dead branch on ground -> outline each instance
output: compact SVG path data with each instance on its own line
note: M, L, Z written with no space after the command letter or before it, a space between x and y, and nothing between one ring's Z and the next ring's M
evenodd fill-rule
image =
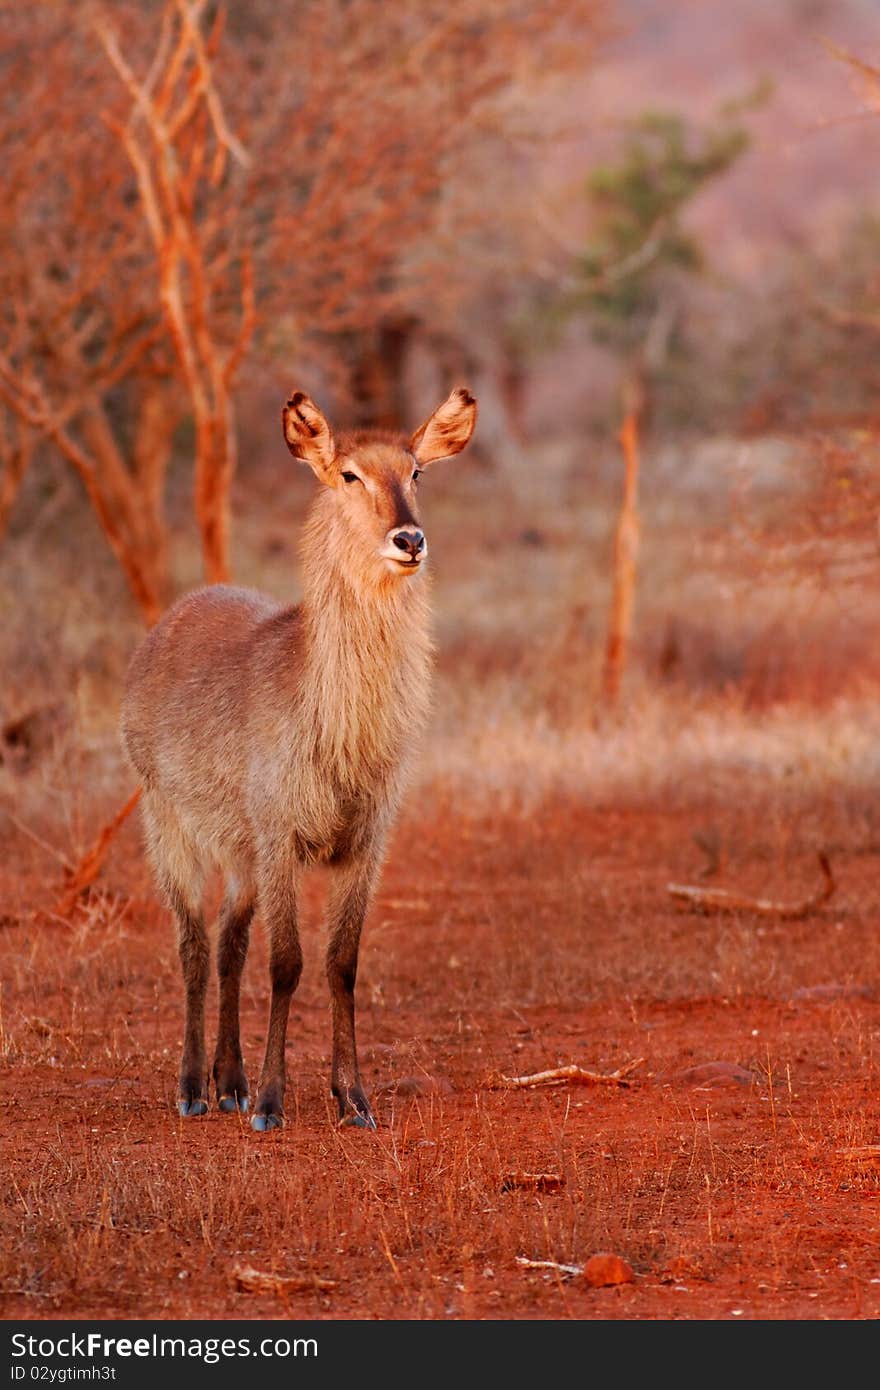
M516 1258L516 1263L523 1268L548 1270L558 1273L567 1278L582 1276L584 1272L583 1266L565 1264L550 1260L533 1260L519 1254Z
M630 1079L632 1073L644 1063L645 1058L638 1058L610 1073L604 1074L586 1070L575 1064L555 1068L528 1075L511 1077L501 1074L493 1078L490 1084L493 1088L520 1089L567 1084L586 1085L606 1085L624 1087L629 1087L636 1083Z
M242 1291L256 1293L270 1293L282 1296L294 1292L329 1292L337 1288L336 1281L323 1278L313 1274L293 1276L281 1276L273 1273L260 1271L250 1266L236 1266L233 1271L233 1278L236 1285Z
M667 893L676 901L694 911L705 913L728 913L747 912L783 920L799 920L817 911L836 891L836 884L827 854L821 850L817 856L823 879L822 887L805 899L788 903L753 897L729 890L671 883L667 884Z
M854 1162L880 1162L880 1144L870 1144L866 1145L856 1146L843 1149L837 1151L838 1156Z

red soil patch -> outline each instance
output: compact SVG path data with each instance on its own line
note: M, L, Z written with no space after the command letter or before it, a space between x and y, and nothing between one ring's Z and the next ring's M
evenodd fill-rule
M880 1163L868 1146L878 1143L878 865L868 853L837 852L838 893L816 916L799 923L686 915L666 900L665 881L695 873L697 814L595 813L561 805L524 817L464 824L450 818L399 833L367 931L358 988L360 1053L381 1126L375 1135L336 1130L329 1094L329 1025L314 886L307 891L306 975L292 1013L287 1129L258 1136L235 1116L179 1121L173 1108L181 1010L172 930L150 897L139 855L109 868L129 896L103 900L72 928L5 921L3 933L2 1218L0 1277L3 1316L14 1317L844 1318L880 1316ZM767 888L780 898L810 891L815 847L787 845L784 865L766 846L767 825L753 822L734 864L744 890ZM489 1078L572 1063L607 1072L642 1056L632 1089L565 1087L533 1091L492 1090ZM246 1062L256 1074L267 1005L265 952L258 932L242 1001ZM517 1256L581 1266L599 1252L620 1256L634 1271L634 1282L594 1288L585 1279L517 1265ZM335 1281L335 1288L249 1292L236 1283L235 1268ZM509 1174L559 1174L559 1184L510 1184Z

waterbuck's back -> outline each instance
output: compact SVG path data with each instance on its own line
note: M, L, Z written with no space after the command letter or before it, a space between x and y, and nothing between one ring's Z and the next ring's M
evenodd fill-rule
M296 632L297 610L286 610L256 591L215 585L188 595L171 609L138 649L127 674L122 713L122 732L127 751L148 792L171 804L202 838L214 839L223 828L214 824L216 818L241 825L248 768L253 756L253 729L264 704L279 703L267 673L264 646L274 647L273 629L281 625ZM288 665L288 678L295 676Z

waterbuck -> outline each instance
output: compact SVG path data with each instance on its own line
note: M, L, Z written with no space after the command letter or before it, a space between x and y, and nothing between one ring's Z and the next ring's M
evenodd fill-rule
M122 717L123 742L143 784L143 810L149 850L161 890L177 919L186 1011L179 1094L180 1115L202 1116L209 1106L203 1019L210 958L201 900L208 870L219 867L226 887L218 928L219 1023L213 1075L221 1111L248 1110L249 1090L240 1047L239 994L252 917L259 906L270 936L271 1002L265 1056L251 1123L259 1131L283 1124L286 1023L303 964L297 924L297 887L303 868L321 863L329 869L327 969L332 1005L332 1087L342 1123L375 1128L375 1120L360 1078L355 1045L354 994L361 930L403 784L414 735L426 718L430 673L429 605L423 575L428 548L417 514L416 481L424 467L462 451L473 433L477 403L465 388L451 394L409 440L388 432L362 431L336 436L314 401L298 391L283 406L283 435L294 458L310 466L321 484L303 531L301 604L286 608L255 591L219 585L194 591L174 605L138 648L127 675Z

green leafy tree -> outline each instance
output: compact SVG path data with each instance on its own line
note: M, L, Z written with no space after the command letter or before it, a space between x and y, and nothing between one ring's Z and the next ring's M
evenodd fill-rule
M620 696L632 630L640 530L638 506L639 425L649 399L652 380L669 355L681 315L681 280L703 269L702 246L683 224L685 211L706 185L729 170L747 147L748 135L736 119L743 104L723 110L709 130L693 131L678 113L645 112L632 124L619 161L594 169L585 186L593 213L594 235L574 265L574 284L561 305L564 316L587 314L595 337L619 353L625 363L620 440L624 458L624 492L615 538L603 684L606 705L614 707Z
M763 86L742 101L725 106L707 129L695 130L680 114L663 111L646 111L631 124L620 158L592 170L585 189L593 215L594 234L573 266L573 285L563 296L557 311L563 319L586 314L595 338L621 355L627 364L627 382L643 395L654 372L665 362L680 323L683 279L703 271L706 259L700 242L684 225L685 214L698 194L732 167L749 145L749 135L738 119L741 112L765 98Z

